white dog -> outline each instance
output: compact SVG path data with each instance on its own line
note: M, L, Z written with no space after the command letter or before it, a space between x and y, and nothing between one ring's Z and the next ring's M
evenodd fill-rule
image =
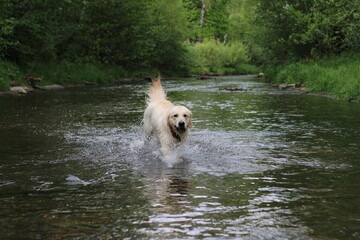
M160 81L160 77L152 80L152 86L148 89L147 107L144 114L143 124L145 133L147 137L154 135L157 137L161 145L161 151L163 155L167 155L176 147L180 146L186 141L189 131L192 127L192 121L191 123L192 114L190 110L183 106L175 106L174 104L167 100L166 95Z

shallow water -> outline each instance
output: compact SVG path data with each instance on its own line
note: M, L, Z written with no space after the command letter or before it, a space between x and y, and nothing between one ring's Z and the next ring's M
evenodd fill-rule
M30 96L18 97L5 96L0 98L0 203L0 239L161 239L360 239L360 105L317 96L304 95L270 88L264 83L255 79L228 78L205 81L199 80L167 81L162 82L171 100L192 109L194 127L185 146L172 153L171 160L181 160L171 167L163 161L156 141L144 142L141 126L147 83L126 84L108 87L86 87L39 93ZM230 92L218 90L225 87L241 87L249 90L240 92Z

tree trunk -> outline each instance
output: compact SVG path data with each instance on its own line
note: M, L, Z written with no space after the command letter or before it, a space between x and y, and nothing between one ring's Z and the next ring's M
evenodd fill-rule
M200 23L200 27L203 27L204 26L205 18L206 10L206 6L205 1L207 0L201 0L202 4L201 10Z

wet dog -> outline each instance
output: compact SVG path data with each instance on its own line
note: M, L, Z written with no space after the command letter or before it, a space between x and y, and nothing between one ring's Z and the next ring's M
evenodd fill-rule
M192 114L190 110L183 106L176 106L166 98L166 94L161 84L160 76L157 78L152 80L152 86L148 89L147 107L144 113L143 124L144 130L147 137L156 136L161 145L161 151L163 155L167 155L175 148L183 144L187 139L189 131L192 127L192 121L191 123Z

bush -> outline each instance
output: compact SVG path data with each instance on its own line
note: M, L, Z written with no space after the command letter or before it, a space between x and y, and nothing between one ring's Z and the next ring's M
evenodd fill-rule
M260 68L254 65L248 64L240 64L236 66L236 74L253 74L261 72Z
M217 41L210 41L210 40L203 43L198 43L194 45L190 45L187 47L188 51L188 58L191 62L190 71L193 74L197 74L208 71L223 74L240 74L241 70L247 69L248 70L250 69L249 65L245 65L249 60L247 52L245 45L240 42L234 42L230 44L226 45Z
M0 61L0 91L8 91L12 82L15 82L19 84L24 82L24 81L21 74L19 69L15 64L8 62L4 61Z

